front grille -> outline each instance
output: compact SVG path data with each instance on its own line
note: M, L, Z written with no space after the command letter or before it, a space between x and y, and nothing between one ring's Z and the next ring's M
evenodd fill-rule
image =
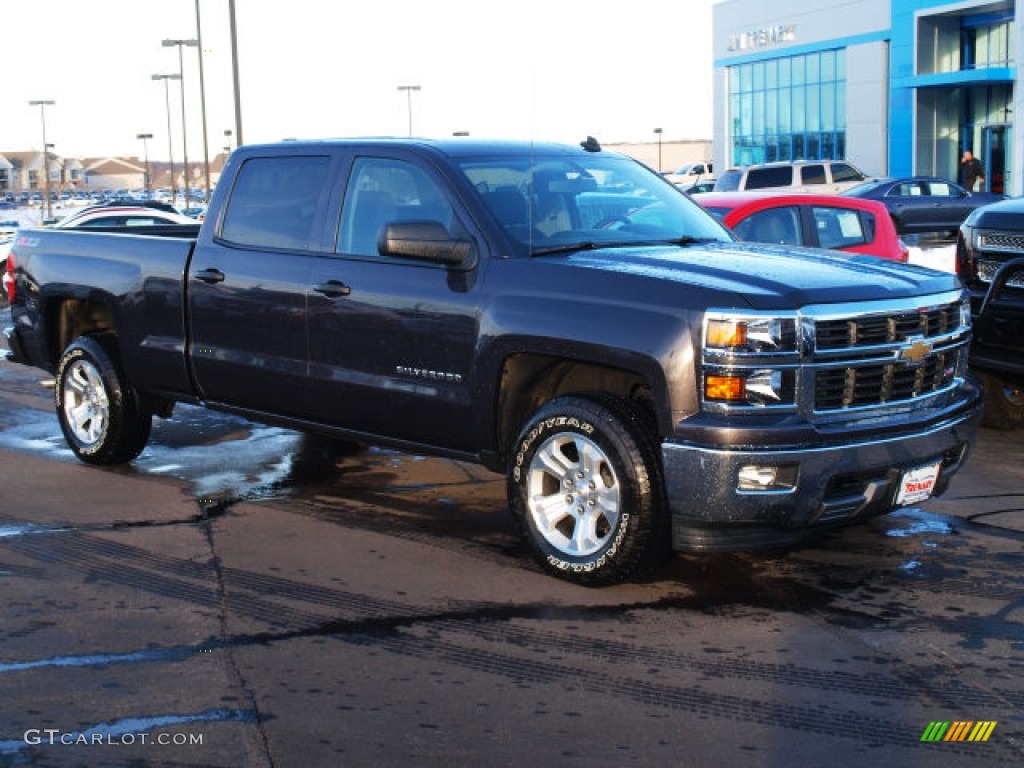
M984 250L1006 252L1017 252L1024 253L1024 234L991 232L979 234L979 247Z
M816 317L809 329L813 389L813 411L819 414L835 414L911 402L953 388L966 367L966 351L969 335L963 324L965 320L964 305L960 299L916 307L893 307L891 311L867 311Z
M977 263L977 275L978 279L989 284L995 279L995 275L1003 264L1003 262L999 261L979 259ZM1024 288L1024 268L1016 272L1006 283L1007 286L1018 288Z
M961 288L924 296L872 301L813 304L791 312L735 313L735 317L749 325L772 342L730 350L707 346L703 356L704 377L743 378L747 385L743 402L717 400L708 394L708 378L702 382L705 410L720 413L793 412L821 425L837 425L886 418L888 414L940 408L955 400L955 391L966 376L971 335L968 296ZM711 309L705 320L733 316L731 310ZM793 336L781 331L795 326Z
M909 400L944 389L954 382L959 361L959 350L933 354L918 365L903 363L888 363L825 369L816 371L814 405L816 411L830 411L849 408L865 407Z
M816 351L852 349L864 346L872 346L900 342L916 336L928 337L944 335L958 329L960 322L960 309L958 303L919 311L817 321L815 325Z

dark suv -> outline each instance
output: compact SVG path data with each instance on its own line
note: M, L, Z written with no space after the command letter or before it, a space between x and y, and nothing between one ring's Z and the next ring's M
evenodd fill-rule
M956 253L957 271L970 292L974 329L969 361L971 367L985 385L985 407L984 424L1003 429L1024 426L1024 200L1016 198L981 207L970 214L959 230Z

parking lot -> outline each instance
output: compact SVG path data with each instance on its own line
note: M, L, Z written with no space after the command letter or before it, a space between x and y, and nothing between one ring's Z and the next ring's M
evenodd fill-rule
M774 765L974 766L1019 765L1024 755L1024 570L1024 433L986 431L948 496L868 522L791 552L678 557L645 583L598 590L581 589L540 574L521 546L506 510L503 479L471 465L374 449L345 455L295 433L181 406L172 420L157 422L150 447L130 467L108 470L80 465L65 447L40 372L0 362L0 458L4 471L0 524L0 579L4 630L0 645L0 765L314 766L463 765ZM921 741L935 722L996 723L986 741Z

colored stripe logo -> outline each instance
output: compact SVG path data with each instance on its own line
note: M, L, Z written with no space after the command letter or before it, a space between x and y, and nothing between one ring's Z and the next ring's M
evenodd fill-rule
M937 742L941 741L952 742L983 742L988 740L997 725L997 721L932 721L925 730L921 738L921 742Z

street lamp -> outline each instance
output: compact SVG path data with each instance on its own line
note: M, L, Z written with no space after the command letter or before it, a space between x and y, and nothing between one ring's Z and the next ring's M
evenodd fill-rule
M200 88L202 122L203 136L205 192L207 203L210 198L210 172L205 93L202 38L200 15L200 0L195 0L198 55Z
M150 167L148 155L148 140L153 138L153 134L149 133L142 133L137 134L137 138L143 141L144 146L145 168L145 182L144 186L147 192L151 192L151 182Z
M39 106L40 108L42 126L43 158L43 175L45 219L52 218L51 198L49 192L49 172L48 145L46 139L45 106L55 106L55 101L51 100L32 100L28 102L29 106Z
M154 74L151 78L155 81L163 80L165 85L165 96L167 111L168 147L169 154L170 180L172 195L172 204L176 204L176 188L173 164L173 149L171 123L171 113L169 95L169 80L181 80L180 75L174 74Z
M162 41L162 47L177 47L179 54L179 78L181 82L181 102L183 145L183 166L184 184L185 206L189 206L190 180L187 156L187 140L183 59L183 47L198 47L198 41L194 39L166 39Z
M239 64L235 4L235 0L229 0L228 4L229 12L229 21L232 61L234 101L236 146L241 146L243 142L241 108L241 101L239 81Z
M661 173L662 171L662 128L655 128L653 132L657 135L658 145L658 172Z
M420 91L421 87L417 85L405 85L401 86L398 86L398 91L405 91L407 96L408 114L408 128L410 138L413 134L412 127L412 110L411 93L414 91Z

